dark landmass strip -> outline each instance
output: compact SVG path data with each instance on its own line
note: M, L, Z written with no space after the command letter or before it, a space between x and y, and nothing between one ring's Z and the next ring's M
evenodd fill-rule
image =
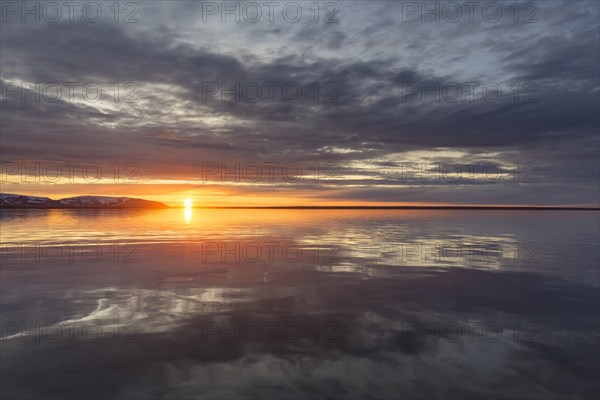
M121 197L93 196L80 196L54 200L47 197L25 196L24 195L0 193L0 209L98 209L113 209L136 208L168 208L168 206L159 202L135 198Z

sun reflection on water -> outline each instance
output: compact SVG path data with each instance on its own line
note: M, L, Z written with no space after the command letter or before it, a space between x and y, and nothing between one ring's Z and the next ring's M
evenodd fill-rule
M184 216L186 223L189 223L191 221L192 215L192 203L191 199L185 199L184 204Z

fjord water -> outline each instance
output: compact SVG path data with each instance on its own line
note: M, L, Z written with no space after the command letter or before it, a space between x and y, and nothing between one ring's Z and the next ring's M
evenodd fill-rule
M4 398L366 398L594 398L599 394L599 215L598 211L258 210L170 209L166 210L0 210L1 231L0 308L2 326L0 395Z

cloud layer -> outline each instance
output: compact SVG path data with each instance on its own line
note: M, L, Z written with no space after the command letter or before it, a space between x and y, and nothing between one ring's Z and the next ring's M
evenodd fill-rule
M318 17L308 3L282 3L269 20L264 4L260 21L246 22L255 14L242 3L226 3L241 16L237 23L234 14L221 14L221 2L136 2L138 9L122 9L115 24L113 11L101 3L102 17L94 24L76 14L72 22L64 16L55 23L9 14L1 26L2 156L3 163L62 162L137 163L143 183L184 181L187 190L201 194L208 182L228 193L304 197L326 201L512 204L598 204L599 99L600 87L598 2L539 2L530 10L523 2L518 16L508 3L492 3L503 12L497 22L478 8L470 19L465 11L456 23L442 2L428 14L410 7L412 2L353 2L321 3ZM315 165L336 165L335 180L302 180L291 184L239 185L201 180L206 163L222 163L229 168L262 162L296 163L306 170ZM450 179L421 180L405 175L407 163L461 167L466 171L479 162L505 168L506 179L491 181L480 173L471 181L454 182ZM536 184L514 180L515 163L536 165ZM39 186L2 183L13 190L43 192ZM303 14L297 22L289 22L297 9ZM139 22L123 23L126 14ZM101 99L94 101L98 88L102 89Z

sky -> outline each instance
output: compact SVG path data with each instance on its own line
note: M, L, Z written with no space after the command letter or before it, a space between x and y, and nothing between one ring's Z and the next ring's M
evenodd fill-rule
M244 2L149 1L43 2L1 1L0 70L1 97L0 152L2 192L58 198L81 195L135 196L175 205L190 197L196 205L558 205L599 206L600 84L600 9L597 1L477 2L344 1Z

